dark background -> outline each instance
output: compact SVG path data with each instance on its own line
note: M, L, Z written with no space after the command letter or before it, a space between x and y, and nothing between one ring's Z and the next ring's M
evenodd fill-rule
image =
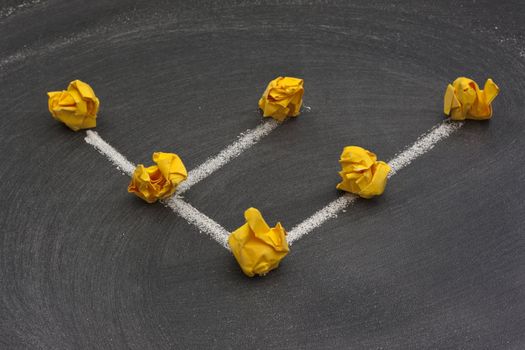
M525 349L525 177L524 172L525 4L521 1L404 1L219 1L3 1L0 7L0 161L1 226L0 245L0 349L99 349L248 348ZM338 157L344 145L356 144L374 151L386 161L442 120L442 99L446 84L465 74L483 84L489 76L501 87L491 122L470 122L390 180L383 197L360 201L292 246L292 250L279 269L262 278L245 278L230 253L162 205L149 205L125 191L129 180L83 140L85 132L74 133L51 118L47 110L46 91L65 89L70 80L81 79L91 84L102 103L96 131L132 161L149 163L153 151L177 152L190 170L234 141L240 133L261 123L257 102L267 83L280 74L305 78L305 103L311 111L283 124L266 138L185 194L187 200L231 231L243 223L243 211L250 206L258 207L270 224L280 221L289 229L337 197Z

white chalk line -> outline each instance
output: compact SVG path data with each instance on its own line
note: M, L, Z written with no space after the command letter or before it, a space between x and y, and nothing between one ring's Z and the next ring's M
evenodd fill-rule
M455 122L445 121L419 137L414 144L408 147L387 163L391 166L391 171L388 176L389 178L411 163L415 159L432 149L438 142L446 138L463 126L463 122ZM355 201L358 197L355 195L347 193L333 201L293 228L288 232L287 239L290 245L320 226L329 219L337 217L337 215Z
M177 196L172 196L172 197L163 201L162 202L172 209L176 213L188 222L198 228L200 232L206 233L225 248L229 251L228 240L229 232L223 227L215 221L207 216L187 202L186 202Z
M209 158L205 162L189 172L187 179L178 186L177 193L179 195L187 191L194 185L201 181L219 169L251 147L278 127L279 123L273 119L264 122L253 129L248 129L239 136L238 140L228 146L220 152L214 157ZM135 165L124 158L121 154L108 144L94 131L88 130L85 140L96 148L100 152L104 154L120 169L130 176L132 175Z
M177 190L177 194L180 195L188 190L193 186L207 177L237 157L245 151L256 144L264 137L268 135L280 125L280 123L270 118L253 129L249 129L239 135L238 140L228 146L215 156L209 158L203 163L189 172L186 181L180 184ZM309 113L312 108L303 104L301 111L303 113Z
M174 196L161 202L170 207L173 211L184 219L189 223L195 226L199 231L208 235L228 250L227 240L229 232L219 224L180 198ZM89 130L86 133L85 141L92 146L109 160L116 167L127 175L132 176L135 166L113 147L103 140L97 132Z
M254 145L264 137L271 133L275 129L279 126L278 122L272 119L264 122L253 129L250 129L240 135L238 140L228 146L215 156L208 159L205 162L189 172L186 181L180 184L177 190L177 194L181 194L189 190L194 185L201 181L240 155L240 154Z
M301 238L326 222L328 219L337 217L337 214L342 211L357 199L357 196L347 193L339 197L327 205L299 224L292 228L292 230L287 233L287 240L289 244L291 244Z
M389 173L388 177L395 175L398 171L407 166L416 158L431 150L438 142L446 138L463 126L464 122L452 122L447 120L447 121L437 125L429 131L418 138L414 144L408 147L392 159L388 163L391 168L391 172Z
M131 162L126 159L123 155L101 138L98 133L94 131L88 130L86 133L85 141L90 144L98 151L107 158L120 170L129 176L132 176L136 166Z

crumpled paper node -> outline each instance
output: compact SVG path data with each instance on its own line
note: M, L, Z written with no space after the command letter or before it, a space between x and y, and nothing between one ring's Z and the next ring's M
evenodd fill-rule
M152 157L156 165L145 167L141 164L137 166L134 172L130 183L128 187L128 192L135 194L149 203L153 203L160 199L166 198L170 196L175 192L178 185L187 178L187 171L182 161L178 155L171 153L155 152Z
M96 119L100 103L93 90L88 84L79 80L74 80L69 85L66 91L62 91L48 92L48 107L51 114L55 119L61 121L71 129L75 131L82 129L94 128L96 125Z
M259 107L262 109L264 117L271 117L282 123L287 117L298 117L302 103L302 99L304 92L303 83L303 79L288 77L278 77L270 82L259 101Z
M247 276L252 277L255 275L265 275L270 271L278 267L281 260L288 254L289 250L288 244L286 238L286 231L279 222L275 227L270 228L263 218L259 210L253 207L246 210L244 214L246 220L245 224L230 234L228 241L231 250L242 270Z
M471 79L464 77L458 77L453 83L448 85L444 97L444 113L453 120L463 120L467 119L482 120L490 119L492 115L492 108L491 103L499 93L499 88L491 79L487 79L483 90L481 90L476 82Z
M384 191L387 181L387 176L391 169L389 165L382 161L377 161L376 154L357 146L348 146L344 148L339 161L341 165L342 169L339 173L342 180L337 186L338 189L353 193L364 198L370 198L374 196L381 195Z

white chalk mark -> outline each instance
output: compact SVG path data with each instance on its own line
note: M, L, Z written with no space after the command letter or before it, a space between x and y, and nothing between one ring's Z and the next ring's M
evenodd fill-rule
M391 168L391 171L388 176L390 177L396 174L400 170L410 164L413 160L432 149L439 141L449 136L463 125L463 122L452 122L446 121L436 126L428 132L419 137L414 144L407 148L405 150L398 154L388 163Z
M181 194L189 190L194 185L201 181L216 171L254 145L265 136L266 136L280 124L274 120L270 120L264 122L255 128L247 131L240 135L237 141L228 146L217 155L208 159L202 164L193 170L189 171L187 180L180 184L177 190L177 194Z
M331 202L326 206L296 226L290 231L288 232L287 241L291 244L321 225L329 219L337 217L337 214L343 210L356 200L357 196L350 194L345 194Z
M427 152L433 148L437 142L446 138L461 127L463 123L445 121L432 129L418 138L415 143L397 155L388 163L392 169L388 177L394 176L400 170L410 164L413 160ZM338 213L342 211L355 201L358 197L351 194L344 194L324 207L302 222L291 229L288 233L287 240L291 244L309 233L316 228L320 226L329 219L336 217Z
M175 212L189 223L194 225L199 231L208 235L224 247L229 250L227 240L230 233L218 223L201 212L194 207L177 196L172 197L162 202L170 207Z
M227 240L229 232L216 222L192 206L178 197L174 196L161 202L173 209L172 210L188 222L196 227L201 232L207 234L228 250ZM97 132L89 130L86 133L85 141L96 149L120 170L130 176L134 173L135 166L113 147L103 140Z
M41 0L31 0L29 1L25 1L15 6L8 7L0 10L0 19L2 19L10 16L21 10L25 9L38 4L41 3Z
M5 58L0 60L0 69L7 65L12 63L15 62L23 60L26 56L25 54L21 52L18 52Z
M89 130L86 133L85 141L90 144L102 154L108 158L117 168L125 173L130 176L134 173L135 165L129 161L121 154L114 148L102 139L97 132Z

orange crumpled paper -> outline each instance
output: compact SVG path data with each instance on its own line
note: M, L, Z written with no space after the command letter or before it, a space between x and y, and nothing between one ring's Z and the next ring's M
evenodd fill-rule
M490 119L492 115L492 108L491 103L499 93L499 87L489 78L486 82L483 90L481 90L476 82L471 79L463 77L458 77L453 83L448 85L444 97L444 113L450 116L452 120L463 120L467 119L482 120Z
M79 80L74 80L69 85L66 91L62 91L48 92L48 107L51 114L54 118L64 123L71 129L75 131L82 129L92 128L96 126L96 119L100 103L93 90L88 84Z
M270 82L259 101L259 107L262 109L264 117L271 117L281 122L282 122L288 117L298 117L302 103L302 99L304 92L303 83L303 79L290 77L278 77Z
M270 271L278 267L281 260L288 254L289 250L288 244L286 238L286 231L279 222L275 227L270 228L263 218L259 210L253 207L246 210L244 215L247 222L229 235L228 242L231 250L242 270L247 276L252 277L255 275L265 275Z
M178 185L187 178L187 171L182 161L178 155L172 153L154 152L152 159L157 164L146 168L140 163L136 168L134 172L127 191L135 194L149 203L153 203L159 200L170 196L175 192Z
M370 198L382 194L385 188L388 174L391 170L389 165L382 161L377 161L377 157L374 153L357 146L346 146L343 151L340 158L340 162L342 169L339 174L343 180L337 185L337 189L342 190L356 194L364 198Z

